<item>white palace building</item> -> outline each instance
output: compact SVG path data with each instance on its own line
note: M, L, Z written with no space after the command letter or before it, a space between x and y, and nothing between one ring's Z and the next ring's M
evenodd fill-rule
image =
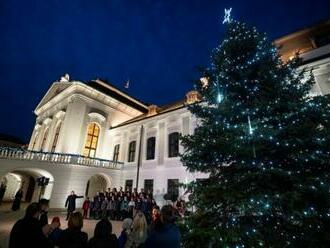
M92 196L97 192L116 187L135 188L138 183L138 188L151 189L158 204L164 204L164 195L170 190L178 190L180 196L184 193L182 188L179 188L178 183L186 183L196 179L206 177L207 175L187 172L181 163L178 155L183 149L179 143L179 134L192 134L196 125L196 119L187 109L187 105L198 100L198 93L194 91L189 91L182 100L165 106L147 105L104 81L98 79L87 82L71 81L68 75L53 83L34 111L37 119L27 149L0 147L0 177L7 185L4 200L11 200L19 187L23 187L25 201L34 201L41 197L51 199L50 204L51 208L63 208L67 196L72 189L79 195ZM290 34L275 41L284 60L289 59L295 52L299 51L303 60L302 68L312 69L315 76L316 82L311 94L330 94L330 20L316 26ZM37 180L41 177L45 177L50 182L45 186L38 186Z

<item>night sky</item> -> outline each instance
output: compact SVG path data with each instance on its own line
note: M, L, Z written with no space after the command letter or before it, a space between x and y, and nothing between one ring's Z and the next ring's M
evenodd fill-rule
M262 0L256 1L164 0L137 0L133 1L117 0L41 0L37 1L33 0L0 0L0 7L0 91L1 115L0 133L13 134L28 142L35 120L33 111L52 83L65 73L69 73L72 79L84 81L97 78L106 79L123 90L126 79L130 79L131 87L127 90L130 94L146 102L161 105L183 98L185 93L192 88L192 80L198 78L197 66L208 66L210 51L221 41L223 30L222 20L224 7L233 7L233 17L258 27L259 31L265 31L273 39L329 18L330 0L291 1L285 0L268 1Z

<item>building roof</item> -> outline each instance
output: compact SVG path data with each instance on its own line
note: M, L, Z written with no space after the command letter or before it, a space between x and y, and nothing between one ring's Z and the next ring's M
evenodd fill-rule
M301 55L321 48L326 46L330 44L330 18L329 20L323 21L315 25L297 31L286 35L279 38L274 41L274 43L278 48L284 62L292 58L297 52ZM326 56L326 54L330 54L330 49L323 49L322 53L318 52L318 56ZM301 57L305 60L304 56Z
M116 99L121 102L126 104L142 112L143 113L147 113L148 111L148 104L145 103L129 95L121 90L117 88L112 84L105 80L97 79L98 80L94 80L84 83L87 85L107 95Z
M157 114L152 115L148 115L148 113L145 113L138 116L122 123L118 125L111 128L112 129L130 124L138 121L150 118L176 110L183 108L187 106L185 98L181 100L168 104L164 105L160 107L157 107Z
M18 137L12 135L1 133L0 134L0 145L12 146L19 147L23 146L26 143L23 140Z

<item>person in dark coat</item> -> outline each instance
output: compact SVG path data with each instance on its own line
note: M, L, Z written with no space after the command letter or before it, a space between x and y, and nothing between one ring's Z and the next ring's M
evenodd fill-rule
M167 247L176 248L180 248L181 235L180 234L179 228L175 225L174 220L175 220L173 207L170 205L166 205L162 207L161 212L161 225L157 226L152 230L147 239L145 245L146 248L155 248L153 247L162 248L169 248Z
M96 225L94 232L94 237L91 238L88 243L88 248L118 248L119 246L117 238L115 234L112 234L112 226L111 222L107 219L101 219Z
M49 204L49 200L45 199L41 199L40 198L39 203L41 210L40 215L39 222L41 226L41 227L45 227L43 226L48 225L48 212Z
M49 248L54 246L51 243L46 237L43 232L38 220L40 212L40 205L37 203L31 203L27 208L24 218L17 221L14 225L11 231L9 241L9 248L20 248L24 247L45 248Z
M63 231L62 232L58 240L57 245L61 248L85 248L87 247L88 237L87 233L81 231L81 230L83 226L83 217L81 213L79 212L74 212L70 215L68 223L68 228Z
M120 236L118 238L119 248L124 248L128 237L131 231L131 227L132 223L133 222L131 218L127 218L123 220L122 229Z
M67 206L67 216L66 220L68 220L71 213L75 211L76 207L76 199L79 198L83 198L83 196L78 196L73 192L75 191L71 191L71 193L67 198L65 205L66 208Z
M60 218L58 217L54 217L52 220L51 225L54 225L56 222L56 225L57 227L53 229L51 233L48 235L48 239L52 242L52 244L57 246L58 245L58 241L63 231L60 227Z
M0 203L1 205L6 189L6 184L3 182L1 182L0 189Z
M23 197L23 191L21 187L16 193L15 196L12 206L12 210L15 211L19 210L20 208L21 200Z

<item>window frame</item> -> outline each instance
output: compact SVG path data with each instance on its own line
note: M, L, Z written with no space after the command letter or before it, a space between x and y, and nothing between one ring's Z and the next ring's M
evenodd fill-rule
M62 124L62 122L59 122L56 127L54 136L52 145L51 152L54 153L58 142L58 139Z
M120 149L120 144L116 144L114 147L113 158L113 162L118 162L119 155Z
M149 189L150 189L151 189L151 193L153 193L154 189L154 179L144 179L144 192L147 193ZM148 182L149 185L146 184L146 182ZM149 187L151 185L153 186L150 188ZM149 184L151 182L153 183Z
M97 123L93 122L88 124L87 129L84 147L83 150L83 156L91 158L95 158L96 156L96 152L98 147L98 143L100 135L101 130L100 126ZM93 126L93 128L91 134L89 133L89 129L92 124ZM93 146L94 138L96 138L95 145L95 149ZM93 152L93 154L91 157L91 152ZM84 153L87 151L88 154ZM96 135L95 133L98 131L98 132ZM90 141L88 141L89 139L90 136ZM89 146L88 144L89 142Z
M40 148L40 151L43 152L44 152L46 143L48 137L49 131L49 127L47 127L44 133L42 141Z
M31 149L33 152L35 149L35 148L39 134L39 132L37 132L34 137L34 138Z
M179 132L175 131L168 134L168 157L170 158L174 158L179 156Z
M154 136L150 136L152 137L148 137L146 143L146 160L153 160L155 159L156 147L156 137ZM153 141L152 142L152 143L149 142Z
M180 193L180 183L179 179L175 178L169 178L171 179L167 179L167 194L171 196L174 196L179 197ZM174 183L169 183L172 182Z
M128 157L127 161L129 162L133 162L135 161L136 149L136 140L131 141L129 142L128 153Z
M131 193L133 190L133 179L126 179L125 182L125 192L130 191ZM131 185L129 186L128 183L129 181ZM130 188L128 191L127 187L130 187Z

